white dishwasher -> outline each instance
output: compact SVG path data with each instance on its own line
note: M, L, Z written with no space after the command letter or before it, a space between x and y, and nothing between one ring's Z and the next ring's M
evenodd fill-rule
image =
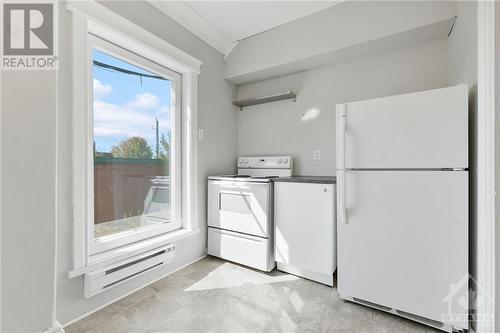
M328 285L333 287L333 274L336 268L336 217L335 208L336 202L335 177L318 177L297 176L274 179L274 211L275 233L275 258L278 270L296 275Z

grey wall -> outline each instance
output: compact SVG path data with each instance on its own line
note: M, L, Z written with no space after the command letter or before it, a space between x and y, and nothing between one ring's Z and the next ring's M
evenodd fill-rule
M1 149L2 153L0 178L2 191L1 212L2 229L1 238L1 282L2 296L0 305L2 321L1 332L39 332L51 326L51 314L54 289L55 215L55 161L56 73L52 71L4 71L1 75Z
M238 149L240 154L282 154L289 153L294 156L295 174L302 175L335 175L335 104L344 102L442 87L448 84L447 68L448 60L447 40L441 40L391 53L358 60L353 62L320 68L278 78L240 86L238 90L239 99L276 93L289 90L297 91L298 97L296 103L289 101L282 101L246 108L239 112L238 139ZM321 160L313 160L313 152L316 148L321 150ZM315 111L320 113L314 118Z
M198 222L201 229L197 235L183 239L176 243L177 253L174 262L167 267L156 270L90 299L83 298L83 277L68 280L67 272L72 269L72 223L71 134L71 58L68 52L70 40L69 29L61 29L61 60L59 92L61 97L60 104L59 176L58 181L59 194L58 199L58 276L57 319L64 324L115 299L140 286L204 255L206 246L206 179L209 174L219 174L233 172L237 154L236 133L237 110L231 104L236 92L235 87L223 80L223 56L176 23L145 2L136 1L110 2L103 3L109 8L202 61L202 73L199 77L199 127L205 129L205 141L199 142L198 170L199 184L198 194L199 206ZM70 27L70 17L63 9L60 27Z

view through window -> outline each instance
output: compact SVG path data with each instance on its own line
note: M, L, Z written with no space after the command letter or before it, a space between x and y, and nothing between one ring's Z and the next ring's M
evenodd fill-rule
M94 49L93 54L94 131L94 239L136 229L146 228L172 222L171 194L171 142L172 132L171 119L172 97L172 81L168 80L142 68L135 66L103 52Z

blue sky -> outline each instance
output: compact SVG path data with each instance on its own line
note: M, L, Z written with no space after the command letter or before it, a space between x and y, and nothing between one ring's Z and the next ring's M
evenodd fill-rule
M113 145L132 136L139 136L146 139L154 152L156 143L155 134L155 117L159 119L160 137L163 132L167 138L170 129L171 81L142 77L142 85L139 76L122 73L93 66L94 106L94 136L97 152L110 152ZM94 50L93 54L94 60L111 65L146 74L154 74L101 52Z

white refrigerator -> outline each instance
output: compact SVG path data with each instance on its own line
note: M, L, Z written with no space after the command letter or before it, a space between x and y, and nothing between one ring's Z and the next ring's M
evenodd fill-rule
M468 234L469 208L468 141L468 88L464 85L336 105L337 141L336 147L337 165L338 291L342 298L412 319L446 331L468 328Z

